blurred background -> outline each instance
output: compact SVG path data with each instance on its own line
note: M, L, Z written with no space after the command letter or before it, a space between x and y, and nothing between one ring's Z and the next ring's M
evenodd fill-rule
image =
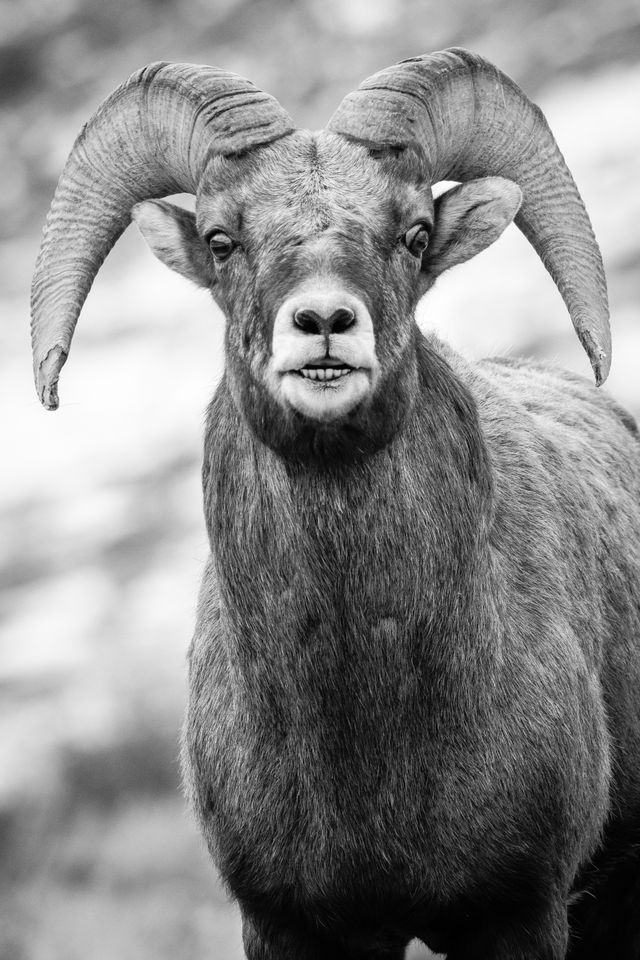
M611 296L614 360L608 389L638 415L640 411L640 325L638 321L640 246L640 4L632 0L168 0L0 0L0 446L2 456L0 571L0 960L234 960L241 956L238 916L220 888L180 795L177 747L186 692L185 654L193 624L196 593L207 550L199 480L203 415L222 368L223 319L207 297L155 261L133 228L119 241L89 295L62 381L62 406L55 416L42 411L33 392L28 336L28 291L41 228L60 171L80 126L103 98L138 66L160 59L206 62L239 72L279 98L301 126L321 127L344 95L370 73L400 59L451 45L466 45L498 63L543 107L585 199L605 257ZM558 293L526 242L513 226L492 249L444 278L420 309L420 324L437 329L469 357L506 352L554 359L586 376L590 372Z

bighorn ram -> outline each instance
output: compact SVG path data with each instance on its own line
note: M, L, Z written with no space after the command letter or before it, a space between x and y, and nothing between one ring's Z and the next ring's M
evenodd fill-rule
M226 371L210 407L205 439L204 498L212 554L205 571L191 656L184 759L190 793L211 853L242 912L245 949L250 959L400 958L413 936L455 960L640 957L640 617L640 466L638 433L632 419L583 379L533 363L492 360L471 364L415 326L414 307L439 274L491 244L514 217L556 282L600 384L609 372L610 348L606 291L601 258L580 196L542 114L510 79L479 56L455 49L405 61L372 77L344 100L324 131L298 131L277 102L239 77L204 66L157 63L134 74L103 103L76 140L53 200L33 283L33 344L38 395L47 409L57 408L57 382L84 299L105 256L132 217L161 261L210 290L226 315ZM197 194L196 216L157 198L185 190ZM434 201L431 184L444 179L462 182Z

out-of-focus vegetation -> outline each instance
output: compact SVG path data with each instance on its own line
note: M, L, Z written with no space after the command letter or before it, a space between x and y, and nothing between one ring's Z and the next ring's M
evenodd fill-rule
M475 48L516 78L542 105L581 187L602 245L610 281L615 357L610 389L637 413L640 409L639 238L640 207L638 103L640 99L640 10L636 0L450 0L125 0L0 0L0 301L2 472L0 563L0 910L0 960L197 960L241 957L238 921L219 887L180 797L177 744L185 693L184 664L198 581L208 547L200 512L199 467L202 414L222 366L222 319L205 296L155 263L132 230L118 243L89 297L62 381L62 409L53 417L40 410L31 386L28 340L28 288L42 223L60 170L79 127L104 96L138 66L159 59L201 61L241 72L278 97L302 126L322 126L343 95L367 75L401 58L455 44ZM557 292L521 236L512 228L491 251L445 278L421 310L421 323L435 326L470 355L509 350L555 358L586 374L588 369Z

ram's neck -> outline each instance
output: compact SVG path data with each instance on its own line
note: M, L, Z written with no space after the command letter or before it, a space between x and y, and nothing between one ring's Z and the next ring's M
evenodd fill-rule
M254 438L237 412L224 383L213 401L206 440L205 505L209 534L217 568L223 614L238 647L239 662L247 665L262 657L281 670L291 658L291 670L300 668L300 657L313 657L318 669L352 658L362 663L383 656L429 658L432 672L439 662L458 663L467 671L485 671L491 652L491 612L482 604L490 572L486 539L491 506L491 476L485 448L473 400L446 363L422 341L418 354L419 395L401 433L384 449L354 464L323 467L287 462Z

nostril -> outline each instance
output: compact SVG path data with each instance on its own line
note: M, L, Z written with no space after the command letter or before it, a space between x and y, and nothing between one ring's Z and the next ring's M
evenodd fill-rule
M327 317L311 309L301 309L296 311L294 315L294 324L305 333L327 335L342 333L355 324L355 311L344 307L335 310Z
M316 334L321 333L322 318L312 310L299 310L294 313L294 324L305 333Z
M339 308L328 318L328 325L331 333L339 333L343 332L352 326L355 321L355 315L354 311L348 308Z

